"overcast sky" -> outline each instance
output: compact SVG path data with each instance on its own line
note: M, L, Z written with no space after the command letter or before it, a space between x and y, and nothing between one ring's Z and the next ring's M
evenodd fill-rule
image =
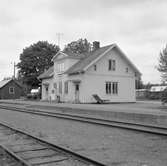
M61 49L66 44L74 40L81 38L86 38L91 42L96 40L101 42L101 46L114 43L117 43L119 46L143 74L142 78L145 83L149 82L156 83L160 83L160 75L155 66L158 65L158 59L160 50L167 44L167 0L0 0L0 80L13 74L13 65L10 63L19 62L19 56L23 49L33 43L35 43L40 40L46 40L51 43L57 44L57 33L63 33L60 41Z

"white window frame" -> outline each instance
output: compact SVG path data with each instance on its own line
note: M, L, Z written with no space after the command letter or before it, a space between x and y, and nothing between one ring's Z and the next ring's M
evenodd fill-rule
M112 94L114 95L118 95L118 82L112 82Z
M58 70L56 71L61 72L65 71L65 64L64 63L61 63L57 64L57 68Z
M105 91L107 95L111 95L111 84L112 86L111 81L106 81L105 84Z
M109 59L108 62L108 70L111 71L116 71L116 60L112 59Z
M118 95L118 82L106 81L105 84L105 93L108 95Z
M13 87L9 87L9 94L15 94L15 88ZM12 91L10 90L13 89Z

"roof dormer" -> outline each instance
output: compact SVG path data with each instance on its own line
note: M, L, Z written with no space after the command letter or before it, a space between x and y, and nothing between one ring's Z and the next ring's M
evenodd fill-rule
M78 59L78 60L82 59L85 55L81 54L78 54L69 52L65 52L59 51L52 59L53 63L55 61L57 61L65 59Z

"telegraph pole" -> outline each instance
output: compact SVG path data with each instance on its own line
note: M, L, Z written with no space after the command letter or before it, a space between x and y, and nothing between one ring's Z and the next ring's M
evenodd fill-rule
M63 33L56 33L57 38L58 42L58 46L60 47L60 40L62 35L63 37Z

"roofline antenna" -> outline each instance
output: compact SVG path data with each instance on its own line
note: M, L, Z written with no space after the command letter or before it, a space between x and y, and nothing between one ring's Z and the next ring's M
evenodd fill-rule
M63 33L56 33L58 44L59 48L60 46L60 41L62 35L63 37Z

